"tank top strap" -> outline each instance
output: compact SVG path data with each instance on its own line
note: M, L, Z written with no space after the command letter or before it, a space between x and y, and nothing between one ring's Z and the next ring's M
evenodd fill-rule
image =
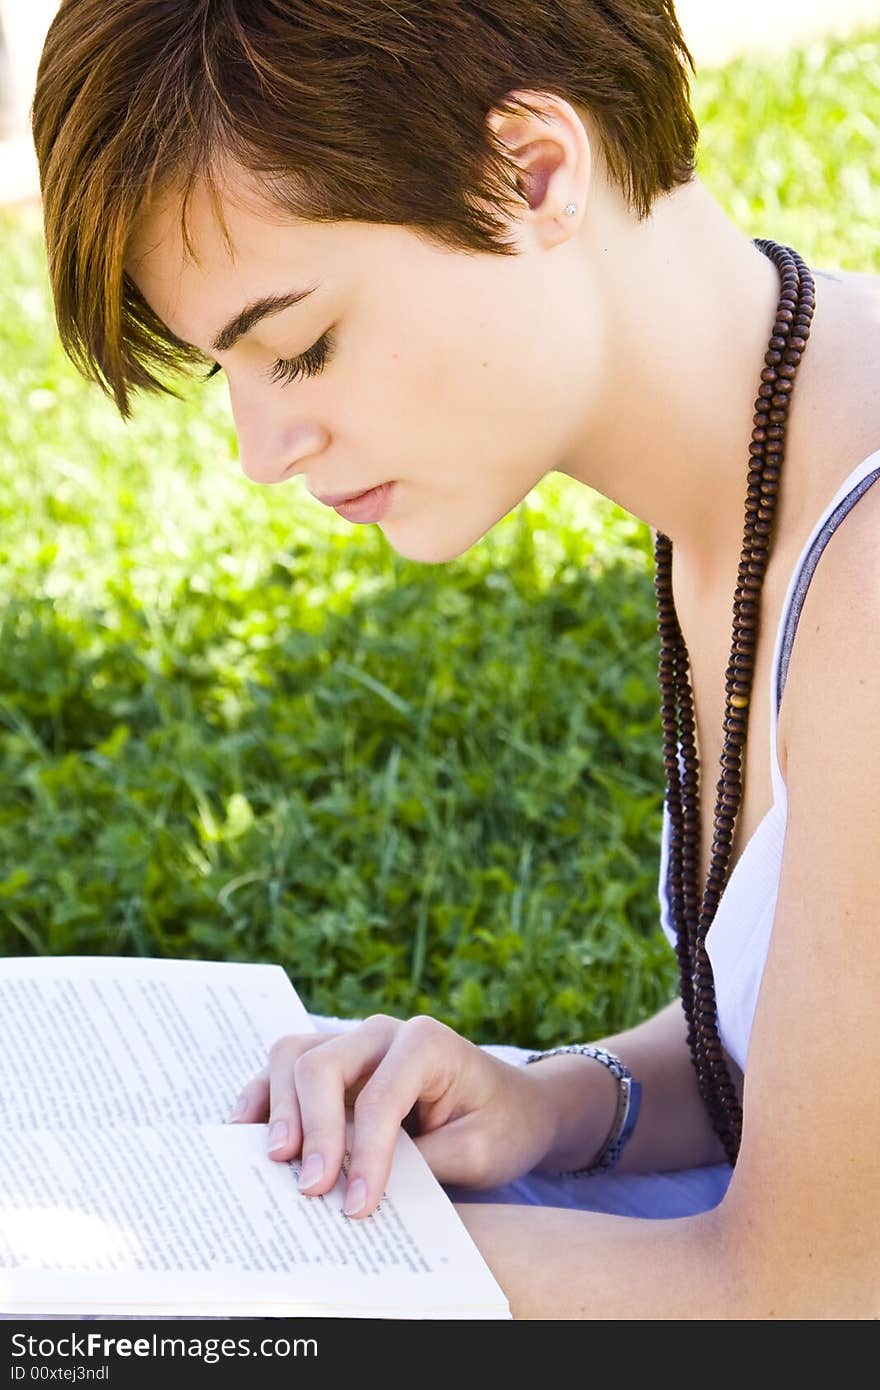
M802 551L789 583L777 632L771 669L770 696L770 762L775 800L786 798L786 790L778 760L777 743L778 716L787 677L796 630L808 589L823 551L838 527L860 499L880 477L880 449L860 463L841 485L815 525Z

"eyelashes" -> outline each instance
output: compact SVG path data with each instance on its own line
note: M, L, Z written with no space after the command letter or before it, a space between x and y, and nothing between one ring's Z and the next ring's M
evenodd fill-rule
M305 353L294 359L276 361L268 373L271 380L284 385L303 377L312 377L318 375L325 368L332 356L335 348L335 343L332 333L328 331Z
M334 353L336 344L332 332L328 330L312 347L295 359L278 359L266 373L272 381L285 385L303 377L314 377L324 370ZM222 370L220 363L215 363L202 379L207 381Z

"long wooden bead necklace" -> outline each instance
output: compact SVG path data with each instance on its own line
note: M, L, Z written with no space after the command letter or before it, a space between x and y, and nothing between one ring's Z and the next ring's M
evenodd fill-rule
M726 704L720 778L718 782L711 860L701 902L698 885L700 837L698 762L694 738L695 727L688 655L676 614L672 589L672 542L658 531L655 543L655 583L660 639L659 678L662 700L667 805L670 823L668 893L670 920L676 932L682 1002L688 1026L688 1040L700 1092L731 1165L736 1163L742 1134L742 1109L721 1047L712 968L704 943L729 876L732 845L743 789L742 768L760 622L760 599L771 547L790 407L797 371L808 342L815 306L815 284L808 268L795 250L759 238L754 244L775 263L781 278L781 295L755 407L746 502L744 536L735 595L731 654L726 674ZM685 770L680 772L679 749Z

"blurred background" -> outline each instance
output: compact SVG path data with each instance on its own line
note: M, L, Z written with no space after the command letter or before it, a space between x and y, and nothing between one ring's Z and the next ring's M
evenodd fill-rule
M396 556L377 527L351 527L311 499L300 485L260 489L240 475L223 380L181 388L184 400L143 398L128 426L96 388L85 386L57 347L26 118L41 41L56 6L48 0L0 0L0 756L0 952L165 955L281 962L311 1010L339 1014L432 1012L478 1041L539 1045L604 1034L638 1021L676 993L676 965L658 926L656 900L663 772L651 542L646 526L561 476L550 477L466 556L444 567L417 566ZM775 7L682 0L677 7L699 66L692 93L702 133L699 174L745 232L793 244L814 266L880 272L880 0L777 0Z

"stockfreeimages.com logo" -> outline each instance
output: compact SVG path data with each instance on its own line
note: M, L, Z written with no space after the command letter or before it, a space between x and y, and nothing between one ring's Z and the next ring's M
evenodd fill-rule
M99 1332L85 1334L73 1333L54 1339L15 1332L11 1338L13 1358L29 1358L35 1363L42 1359L111 1360L115 1358L175 1358L200 1360L207 1364L214 1364L224 1358L318 1356L317 1340L313 1338L263 1338L253 1341L249 1338L199 1338L163 1337L156 1333L136 1338L107 1336ZM14 1359L10 1379L49 1379L50 1368L16 1363ZM62 1368L71 1373L58 1377L66 1379L107 1379L108 1366L98 1367L77 1367Z

